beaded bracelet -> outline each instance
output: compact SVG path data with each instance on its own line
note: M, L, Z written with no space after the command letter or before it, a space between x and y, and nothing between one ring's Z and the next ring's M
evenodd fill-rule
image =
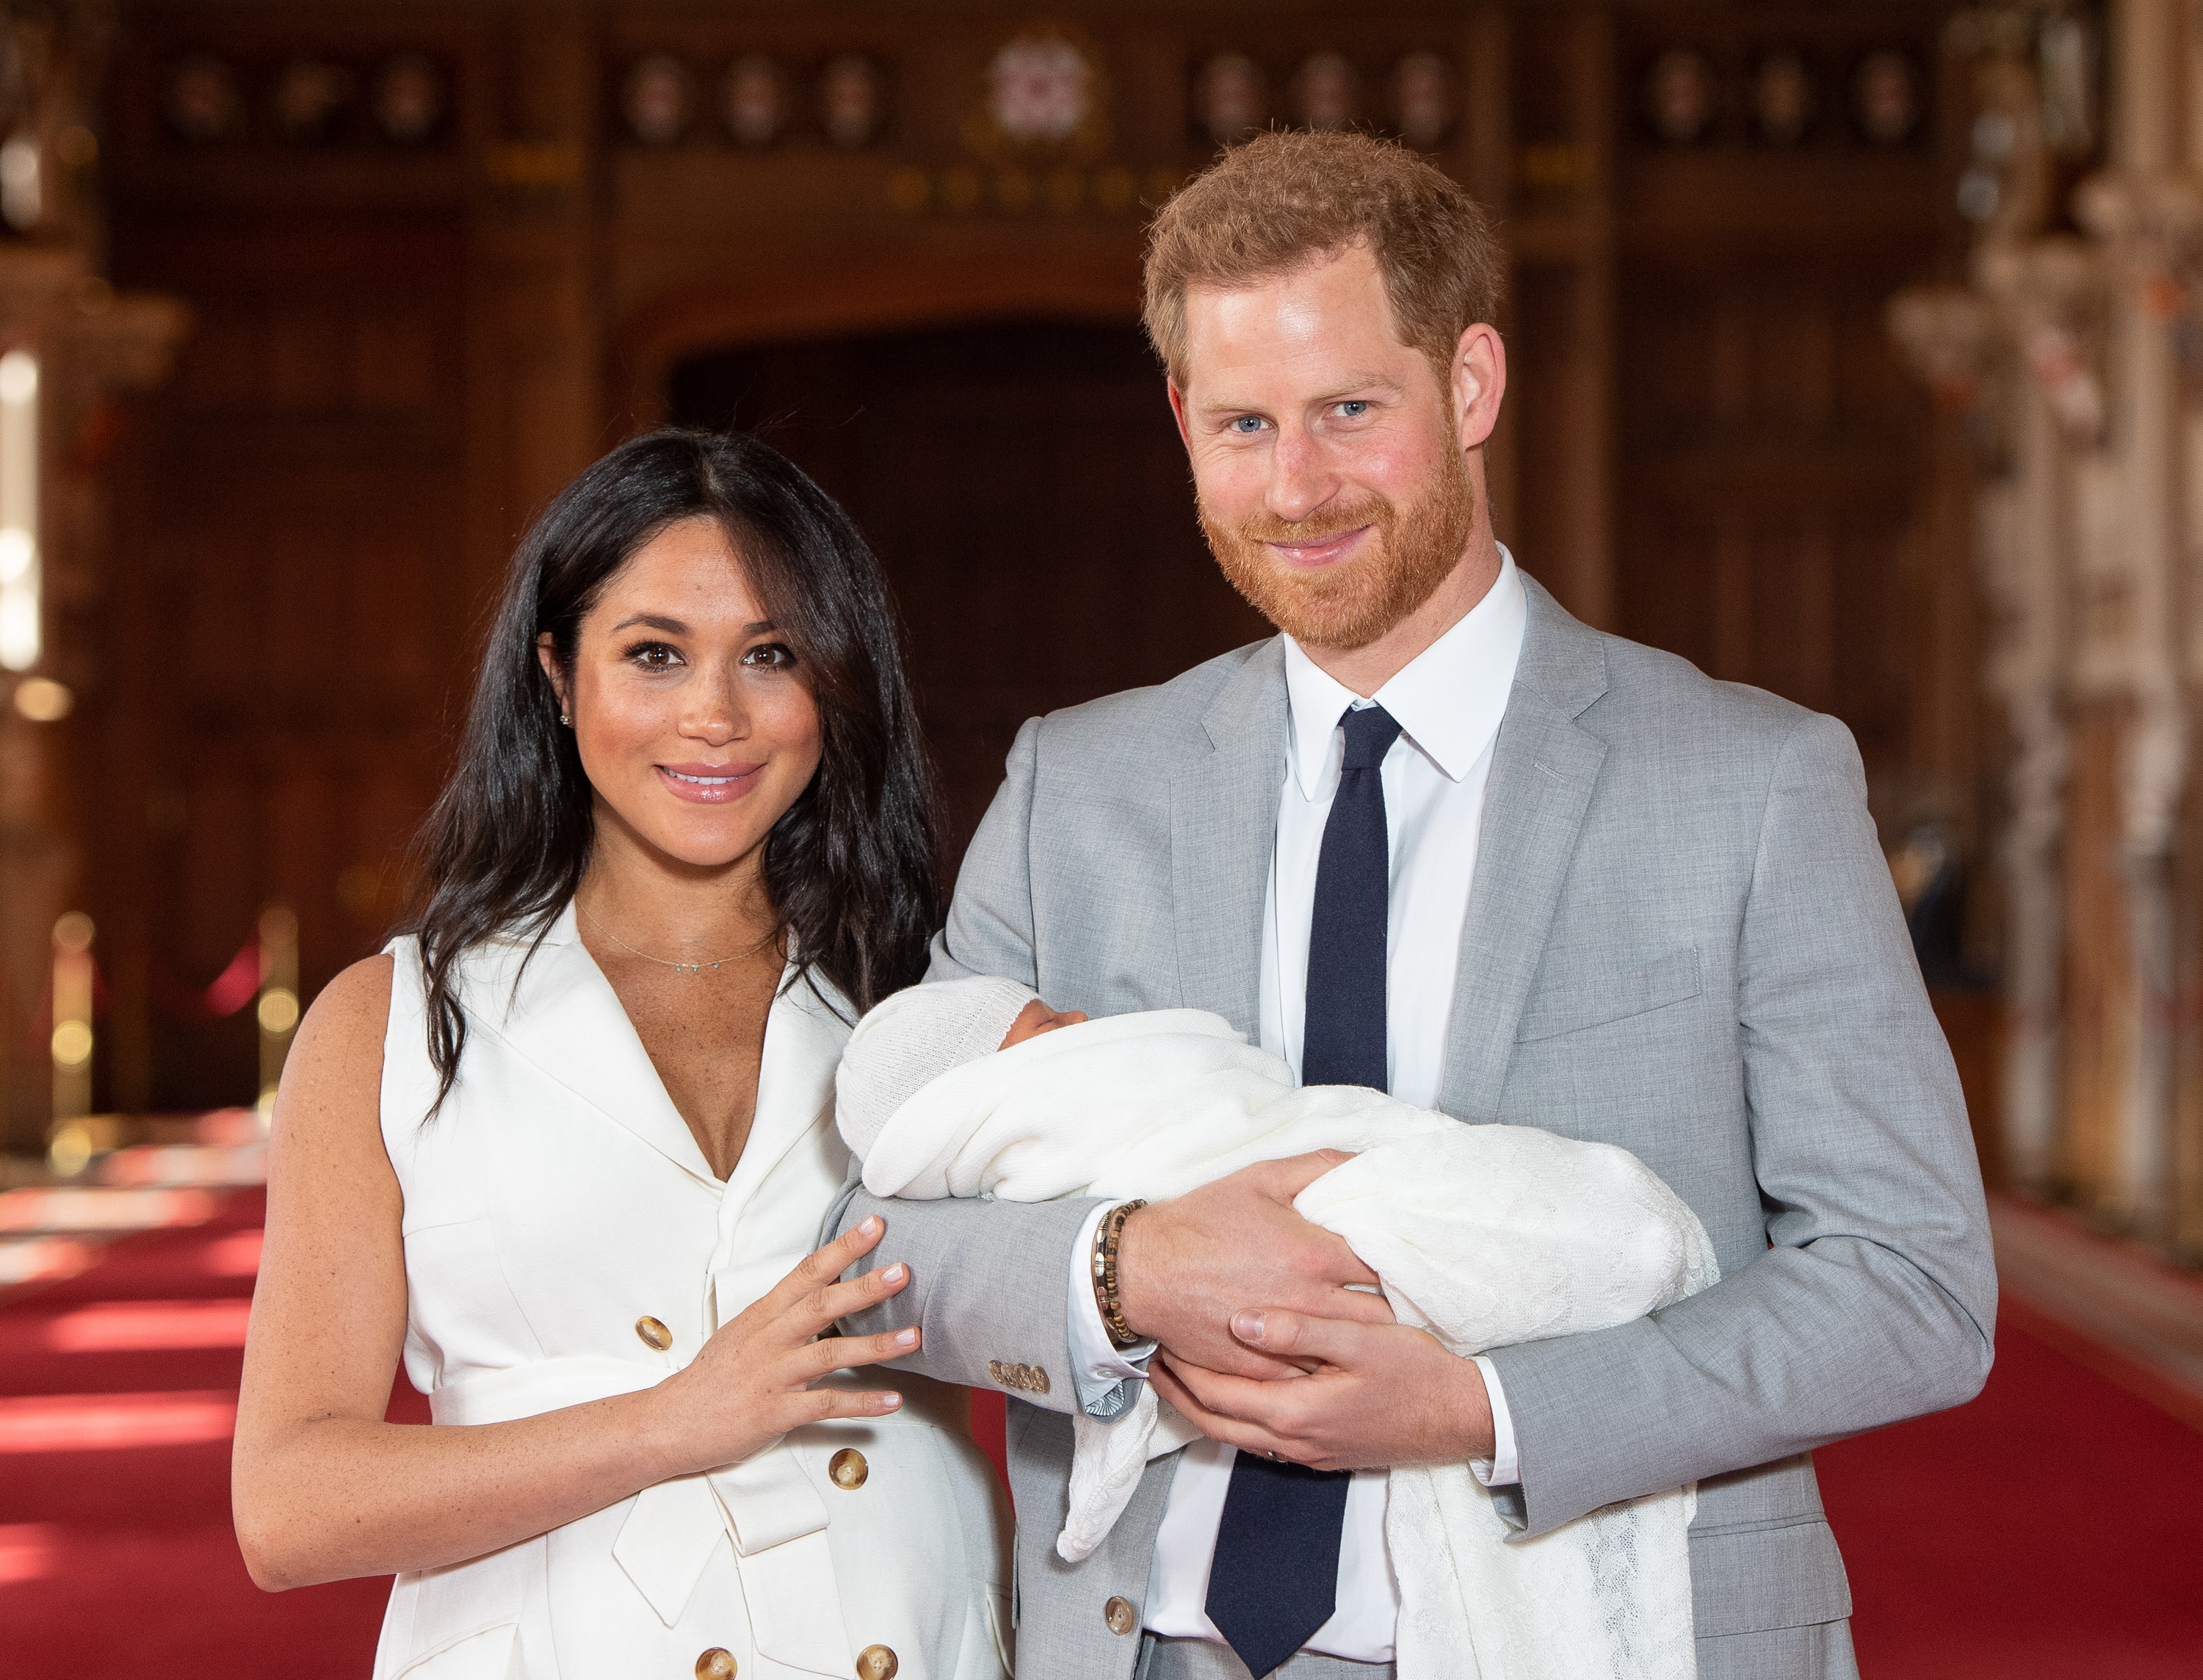
M1096 1305L1113 1345L1119 1348L1132 1347L1143 1339L1129 1327L1123 1316L1117 1267L1122 1229L1128 1216L1149 1205L1143 1199L1125 1203L1112 1211L1097 1228L1092 1255L1092 1270Z

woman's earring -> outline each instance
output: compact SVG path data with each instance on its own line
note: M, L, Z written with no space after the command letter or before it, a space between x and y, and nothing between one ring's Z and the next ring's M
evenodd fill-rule
M564 727L572 728L572 722L570 716L562 711L559 721Z

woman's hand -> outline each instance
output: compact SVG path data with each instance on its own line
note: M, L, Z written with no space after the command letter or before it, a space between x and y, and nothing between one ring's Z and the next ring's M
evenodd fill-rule
M916 1326L858 1338L823 1335L839 1319L898 1294L908 1283L908 1268L894 1264L845 1283L838 1276L880 1241L885 1223L873 1216L809 1256L770 1291L712 1336L693 1363L652 1391L662 1406L661 1430L671 1475L710 1469L745 1459L795 1427L830 1418L875 1417L892 1412L902 1403L898 1393L809 1386L829 1373L911 1354L919 1347L920 1331Z

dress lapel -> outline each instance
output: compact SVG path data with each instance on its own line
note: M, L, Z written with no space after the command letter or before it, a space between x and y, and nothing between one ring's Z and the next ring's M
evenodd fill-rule
M612 989L578 935L574 909L570 902L523 967L528 945L499 941L483 946L466 958L464 999L472 1026L495 1032L518 1054L699 1180L717 1188L718 1184Z
M1517 1026L1532 986L1606 749L1604 740L1574 721L1606 690L1605 660L1598 635L1570 617L1544 590L1526 576L1529 612L1516 677L1493 751L1472 891L1461 949L1441 1092L1441 1107L1460 1120L1488 1121L1497 1114Z
M741 1157L728 1180L722 1210L722 1247L729 1241L733 1223L750 1199L794 1147L830 1123L836 1069L856 1013L830 983L819 976L817 992L809 981L794 978L792 966L786 973L768 1014L753 1123Z
M1260 964L1264 909L1285 763L1286 701L1283 641L1273 638L1241 665L1202 720L1211 749L1176 775L1172 787L1172 882L1181 1004L1220 1014L1252 1040L1259 1037Z

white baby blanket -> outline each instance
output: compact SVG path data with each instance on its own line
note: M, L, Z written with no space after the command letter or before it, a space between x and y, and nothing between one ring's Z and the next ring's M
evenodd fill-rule
M865 1159L865 1187L879 1196L1042 1200L1068 1194L1167 1199L1251 1164L1328 1147L1356 1152L1296 1200L1298 1212L1341 1235L1376 1272L1398 1321L1427 1329L1457 1354L1625 1323L1710 1285L1718 1275L1708 1235L1685 1203L1628 1151L1515 1126L1468 1125L1358 1088L1296 1088L1285 1063L1248 1044L1219 1016L1183 1010L1115 1017L1058 1030L955 1069L901 1104L875 1138L849 1140ZM1403 1680L1687 1680L1696 1673L1686 1541L1695 1490L1686 1488L1610 1506L1533 1541L1514 1542L1488 1492L1463 1463L1394 1468L1385 1521L1402 1602L1395 1661ZM1150 1459L1188 1443L1196 1432L1142 1384L1137 1404L1107 1425L1078 1412L1069 1516L1057 1547L1068 1561L1084 1558L1107 1534ZM868 1051L861 1023L848 1054L859 1060Z

